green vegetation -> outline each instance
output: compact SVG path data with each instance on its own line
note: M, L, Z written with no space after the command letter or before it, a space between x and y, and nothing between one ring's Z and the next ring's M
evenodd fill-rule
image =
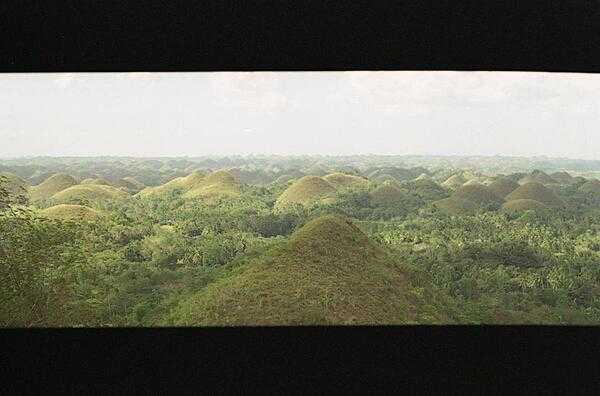
M65 204L61 204L54 206L41 210L42 216L53 219L74 220L85 220L89 221L97 219L99 215L98 211L92 209L81 205Z
M88 178L81 181L80 184L85 185L85 184L89 184L102 185L111 186L111 183L105 179L103 178Z
M512 159L474 159L377 156L331 157L235 156L222 158L63 158L0 160L0 325L5 327L166 326L385 324L600 324L600 181L580 176L596 171L592 164ZM528 176L536 181L517 184ZM317 170L322 176L305 174Z
M29 197L31 201L40 201L48 199L57 193L77 184L76 180L71 176L63 173L59 173L51 176L38 185L32 186L29 190Z
M184 198L213 198L225 196L234 196L239 195L241 186L234 176L229 171L221 170L212 173L208 175L203 179L197 183L186 192L183 195Z
M90 203L125 199L129 197L129 194L117 188L111 186L96 184L79 184L62 190L50 197L49 201L55 204L62 204L77 203L88 204Z
M515 213L523 211L532 210L540 210L547 209L548 206L538 201L531 199L518 199L512 200L507 202L502 205L502 210L508 213Z
M308 205L324 199L333 197L337 189L330 183L321 177L315 176L304 176L295 182L285 190L277 200L276 205L279 208L283 208L292 204Z
M341 173L338 172L323 176L323 179L330 183L337 189L353 187L359 187L368 185L368 179L358 176Z
M510 201L520 199L525 199L534 200L550 206L561 206L565 204L553 191L542 184L538 182L530 182L522 185L506 196L506 201Z
M501 177L491 183L487 188L500 198L505 199L507 195L508 195L518 188L519 188L519 184L516 182L505 177Z

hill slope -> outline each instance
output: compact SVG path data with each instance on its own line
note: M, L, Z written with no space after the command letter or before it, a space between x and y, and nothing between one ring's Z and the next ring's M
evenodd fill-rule
M56 204L64 204L78 202L95 202L113 200L126 199L130 195L122 190L115 187L95 184L87 184L83 185L79 184L65 189L55 194L51 198L52 202Z
M59 173L51 176L38 185L32 186L29 190L29 197L32 202L48 199L57 193L77 184L76 180L69 175L63 173Z
M176 325L294 325L391 324L412 323L417 321L417 310L408 291L408 285L403 273L386 252L372 241L347 219L339 216L324 216L311 221L293 234L288 244L232 271L226 276L209 285L206 289L181 302L168 321Z
M595 179L586 182L582 185L579 188L580 191L590 193L600 193L600 181Z
M60 204L41 210L40 213L42 216L53 219L72 220L93 220L99 217L100 213L90 208L80 205Z
M239 194L241 186L237 179L229 172L225 170L218 170L208 175L202 180L198 182L195 186L185 193L183 195L184 198L213 198L221 196L234 196Z
M164 196L169 194L176 190L181 190L185 192L189 191L202 183L205 175L200 171L195 171L184 177L178 177L164 184L153 187L147 187L141 190L136 196L144 198L154 196Z
M530 199L515 199L517 200L512 200L505 203L502 207L501 211L508 213L514 213L529 210L537 210L544 209L548 208L548 206L538 201Z
M492 182L487 188L500 198L504 199L506 196L519 187L518 183L508 178L502 177Z
M337 172L323 176L323 179L327 181L332 184L335 188L340 189L351 187L357 187L364 186L368 184L368 180L362 177L358 176L341 173Z
M499 206L503 203L503 199L499 197L487 187L481 184L472 184L468 185L465 185L457 189L452 196L454 199L461 200L468 200L475 203L479 205L495 205Z
M287 205L297 203L295 204L308 205L322 199L330 198L335 194L336 190L333 185L321 177L315 176L304 176L296 181L285 190L278 198L275 204L275 208L281 208Z
M520 199L525 199L534 200L550 206L561 206L565 204L551 189L538 182L530 182L522 185L507 196L506 197L506 201L510 201Z

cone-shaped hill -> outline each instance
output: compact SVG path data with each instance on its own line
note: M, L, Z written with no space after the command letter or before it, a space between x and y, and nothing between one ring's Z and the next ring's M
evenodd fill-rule
M476 184L483 185L488 185L492 183L492 182L491 178L485 177L481 176L483 177L475 177L466 181L463 185L464 186L472 185Z
M130 196L124 191L115 187L111 186L92 184L79 184L63 190L53 195L50 199L55 204L64 204L82 202L97 202L126 199Z
M498 207L502 204L504 200L499 197L486 186L479 184L472 184L468 185L465 185L457 189L451 197L458 200L467 200L472 202L478 205L497 205Z
M586 182L582 185L578 189L583 192L600 194L600 181L596 179L593 179Z
M519 187L518 183L510 179L505 177L501 177L492 182L487 188L499 197L503 199L509 194L515 190Z
M105 185L110 186L111 184L110 182L103 178L88 178L83 180L78 184L87 185L85 184L100 185Z
M545 185L548 184L557 184L557 181L544 172L538 170L534 170L531 174L527 175L520 179L518 183L522 185L533 182L537 182Z
M432 201L442 199L447 197L448 195L447 191L440 185L434 181L429 179L422 179L420 180L414 180L406 183L405 186L406 189L414 193L423 199Z
M70 220L84 220L91 221L96 219L100 216L99 212L85 206L68 204L60 204L41 210L40 212L41 216L53 219Z
M442 186L452 189L460 187L467 182L467 179L461 174L455 174L450 177L445 181L442 184Z
M213 325L312 325L391 324L414 323L419 312L404 274L388 253L372 241L345 217L328 215L312 220L294 233L287 244L273 249L257 259L235 268L200 292L181 302L166 321L176 325L208 326Z
M473 214L479 209L479 206L475 203L469 200L454 198L456 197L450 197L444 199L432 202L432 206L441 212L449 215L458 216Z
M336 172L322 177L327 181L333 185L336 189L340 189L352 187L357 187L364 186L368 184L368 179L359 176L347 174Z
M276 208L280 209L290 204L295 204L308 205L321 200L333 197L336 192L336 188L330 183L321 177L315 176L304 176L293 183L279 196L275 204Z
M209 174L194 187L183 194L183 198L206 198L210 199L223 196L235 196L240 194L241 187L240 183L229 171L223 170L219 170Z
M561 184L566 185L572 184L574 181L574 179L568 172L564 171L559 171L561 172L557 172L550 174L550 177L554 180Z
M393 176L389 174L385 173L384 173L371 177L372 176L368 177L374 181L381 183L386 182L388 181L397 182L397 179Z
M530 199L517 199L506 202L502 207L501 210L507 213L515 213L530 210L534 210L547 209L548 206L538 201Z
M401 201L405 197L405 193L400 189L398 183L386 182L374 189L370 194L371 203L377 206L387 206L392 205Z
M178 177L162 185L153 187L147 187L140 191L136 196L142 197L142 198L154 196L165 196L176 190L181 190L186 192L200 185L203 182L205 174L200 171L195 171L184 177Z
M125 178L118 180L115 184L116 187L124 188L125 189L131 193L136 193L142 190L146 187L144 184L132 177L125 177Z
M77 181L69 175L63 173L59 173L51 176L38 185L32 186L29 190L29 194L30 200L34 202L37 201L48 199L57 193L77 184Z
M506 201L511 201L519 199L525 199L534 200L550 206L561 206L565 204L551 189L538 182L529 182L521 186L505 197Z

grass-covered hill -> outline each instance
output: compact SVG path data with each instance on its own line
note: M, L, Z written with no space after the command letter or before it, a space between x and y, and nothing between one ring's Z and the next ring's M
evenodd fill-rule
M470 179L463 184L463 186L473 185L475 184L488 185L492 183L493 182L491 178L483 176L479 176L481 177L475 177Z
M421 198L427 201L430 201L442 199L448 197L448 193L446 189L434 181L429 179L422 179L420 180L415 180L404 183L403 185L408 191L412 192Z
M333 198L336 192L336 188L330 183L321 177L315 176L305 176L296 181L285 190L277 199L275 206L280 209L290 204L295 204L308 205L324 199Z
M399 180L398 179L391 175L386 173L382 173L372 177L369 177L370 180L380 183L383 183L389 181L397 182Z
M51 202L55 204L62 204L86 202L102 202L118 200L122 200L128 198L129 194L122 190L112 186L93 184L80 184L65 189L53 195L50 199Z
M71 204L60 204L39 211L42 216L53 219L70 220L85 220L89 221L96 220L100 216L99 212L86 206Z
M500 177L493 181L487 188L499 197L503 199L509 194L515 190L519 187L518 183L506 177Z
M239 195L241 188L241 184L229 171L223 170L219 170L211 173L195 184L195 186L183 194L183 198L206 198L210 199L227 196L235 196Z
M129 192L134 194L142 190L146 187L145 185L134 178L132 177L127 177L120 179L114 183L114 186L118 187L123 188Z
M555 192L550 189L539 182L530 182L522 185L505 197L506 201L511 201L519 199L523 199L534 200L550 206L563 206L564 202L561 198L557 196Z
M78 184L86 185L85 184L99 185L103 185L110 186L113 185L107 180L103 178L88 178L83 180Z
M600 180L593 179L586 182L579 187L579 190L583 192L600 194Z
M463 175L459 173L460 174L455 174L451 176L446 180L441 185L447 188L454 189L460 187L467 182L467 180Z
M564 171L560 171L558 172L554 172L549 175L552 179L561 184L566 185L572 184L574 182L574 178L568 172Z
M538 170L534 170L529 174L520 179L518 183L522 185L533 182L537 182L546 185L553 184L557 184L558 182L550 176L544 172Z
M359 176L337 172L323 176L323 179L330 183L337 189L352 187L360 187L368 185L368 179Z
M72 176L62 173L58 173L51 176L38 185L32 186L29 190L29 199L33 202L49 199L50 198L57 193L77 184L77 181Z
M479 208L477 204L469 200L465 199L461 199L454 197L449 197L444 199L443 199L432 202L432 206L436 209L443 213L453 216L458 216L474 214Z
M405 192L401 190L400 185L396 182L385 182L374 189L370 193L370 198L373 205L380 206L386 206L393 205L403 200L405 196Z
M421 311L418 307L418 297L410 294L410 288L401 268L387 252L371 240L347 218L329 215L313 220L294 233L287 244L271 251L259 258L231 270L201 292L180 303L168 320L169 324L182 325L234 326L239 325L315 325L392 324L415 323ZM430 320L441 322L445 318L441 315Z
M469 185L465 185L459 188L453 193L452 197L457 200L467 200L473 202L478 205L488 206L489 205L495 205L499 206L503 203L503 199L499 197L491 190L488 187L481 184L471 184Z
M541 202L531 199L518 199L512 200L507 202L503 204L501 210L507 213L516 213L531 210L541 210L546 209L549 207Z
M164 184L157 186L145 188L138 193L136 195L142 198L154 196L166 196L174 191L179 190L186 192L198 186L203 182L205 175L202 171L195 171L184 177L178 177Z

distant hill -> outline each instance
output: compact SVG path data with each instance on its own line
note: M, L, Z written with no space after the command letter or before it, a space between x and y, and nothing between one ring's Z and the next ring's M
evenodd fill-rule
M559 172L555 172L549 175L552 179L557 181L559 183L565 185L571 184L574 182L574 178L567 172L565 171L561 171Z
M396 203L401 201L406 194L399 188L397 184L387 182L379 186L373 190L370 194L371 201L374 205L379 206L385 206L392 205Z
M79 184L85 185L86 184L105 185L111 186L110 185L112 184L110 182L103 178L89 178L81 181Z
M51 176L38 185L32 186L29 190L29 196L31 201L34 202L48 199L57 193L77 184L77 181L72 176L62 173L58 173Z
M545 185L550 184L555 184L559 183L543 171L535 170L530 174L525 176L518 181L519 184L522 185L533 182L537 182Z
M225 170L220 170L211 173L193 187L183 194L183 198L208 198L210 199L222 196L234 196L239 195L241 188L240 182L229 172Z
M586 182L582 185L579 188L580 191L590 193L596 193L600 194L600 181L595 179Z
M441 200L435 201L432 204L433 207L445 214L455 216L469 215L474 213L480 208L477 204L469 200L461 199L454 197L450 197Z
M164 184L153 187L146 187L136 195L143 198L145 197L158 196L165 196L176 190L181 190L186 192L200 185L204 179L204 173L200 171L195 171L184 177L178 177Z
M499 197L503 199L510 193L515 190L519 187L518 183L510 179L505 177L501 177L492 182L487 188Z
M550 206L561 206L565 204L551 189L538 182L529 182L521 186L505 197L506 201L511 201L519 199L525 199L534 200Z
M496 195L493 191L488 188L488 187L481 184L473 184L469 185L465 185L459 188L453 193L452 198L460 200L468 200L473 202L479 205L487 205L494 204L500 206L504 200Z
M53 195L50 199L54 204L63 204L85 202L98 202L125 199L130 195L122 190L112 186L93 184L80 184L65 189Z
M462 174L456 174L451 176L448 179L442 183L443 186L451 189L460 187L461 186L468 181L467 180Z
M288 325L313 325L392 324L415 323L420 310L416 307L418 298L410 293L408 283L403 272L386 251L373 242L348 219L338 216L324 216L309 222L291 236L289 243L265 254L260 258L233 269L223 277L211 284L204 290L183 301L172 313L167 322L177 325L189 326ZM432 321L444 321L443 317L437 316Z
M275 207L280 209L290 204L295 204L308 205L323 199L332 198L336 192L336 188L326 180L321 177L315 176L306 176L301 178L288 187L278 198L276 202Z
M351 175L337 172L323 176L323 179L327 181L333 185L336 189L352 187L357 187L364 186L368 184L368 180L360 176Z

